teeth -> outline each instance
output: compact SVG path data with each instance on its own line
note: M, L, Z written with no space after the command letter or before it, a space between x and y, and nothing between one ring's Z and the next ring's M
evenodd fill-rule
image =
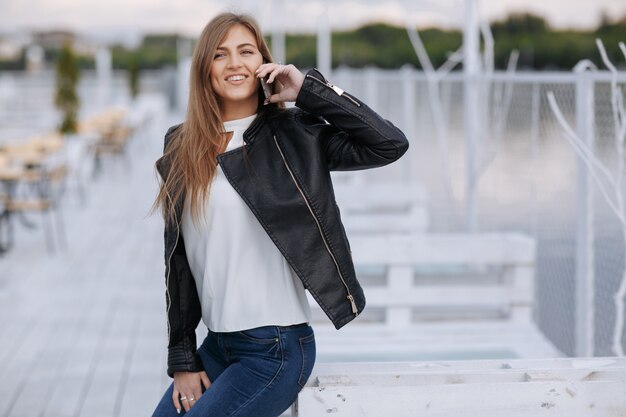
M242 75L235 75L237 76L232 76L227 78L227 80L232 81L237 81L245 79L246 78Z

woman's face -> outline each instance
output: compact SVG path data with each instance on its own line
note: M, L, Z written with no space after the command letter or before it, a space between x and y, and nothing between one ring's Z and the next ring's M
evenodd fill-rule
M253 114L257 111L259 81L254 72L263 62L263 57L259 51L255 37L247 28L237 23L229 29L225 37L216 50L210 70L210 79L212 88L219 99L219 103L224 117L228 117L228 114L237 116L243 112L244 116Z

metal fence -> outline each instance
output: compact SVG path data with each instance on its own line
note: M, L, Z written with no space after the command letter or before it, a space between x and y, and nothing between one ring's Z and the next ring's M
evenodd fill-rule
M570 356L614 355L613 336L617 316L614 299L624 273L624 241L622 225L591 178L585 164L564 137L564 132L549 104L548 93L552 92L566 120L591 147L596 158L612 173L618 168L618 147L615 136L615 121L611 103L611 73L497 73L483 75L474 80L479 91L478 128L474 142L468 143L464 121L463 74L452 73L438 80L429 79L425 74L413 70L389 71L374 69L359 70L340 68L332 76L332 81L360 98L404 130L411 144L408 155L395 165L361 173L370 180L415 181L424 184L430 195L430 232L483 231L522 231L534 237L538 244L535 317L540 327L559 349ZM626 73L617 78L617 88L626 91ZM617 199L616 191L612 189L610 198ZM471 197L472 190L467 182L476 184ZM617 172L616 177L625 176L626 172Z

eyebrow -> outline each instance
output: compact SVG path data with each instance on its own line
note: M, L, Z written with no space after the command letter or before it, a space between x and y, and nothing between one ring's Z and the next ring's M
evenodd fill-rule
M256 48L256 46L250 43L244 43L237 46L237 49L244 47L251 47ZM229 49L223 46L219 46L215 49L219 49L226 50Z

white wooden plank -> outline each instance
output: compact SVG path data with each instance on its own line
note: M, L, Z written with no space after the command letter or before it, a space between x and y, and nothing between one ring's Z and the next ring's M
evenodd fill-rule
M378 237L358 236L350 240L354 262L360 265L393 264L407 264L411 265L420 264L448 264L452 263L478 265L485 264L505 265L510 264L533 264L535 257L535 245L532 239L519 234L479 234L475 235L459 234L439 234L435 235L401 236L382 236Z
M532 415L569 416L619 416L626 408L626 398L623 394L626 387L626 358L562 358L533 360L370 363L349 363L317 364L307 384L298 396L297 407L299 417L317 416L326 414L352 416L378 416L382 415L405 416L423 415L442 416L503 416L512 417Z
M433 416L442 417L525 417L539 415L558 417L621 417L626 409L626 383L611 381L588 383L572 383L551 381L538 383L453 384L425 386L392 386L336 387L304 388L298 397L298 417L318 417L324 415L352 417L356 416L367 417L392 416L397 417Z
M469 283L465 285L449 286L418 286L406 288L401 292L397 292L391 287L380 288L376 287L367 287L367 301L369 306L400 306L435 307L456 306L501 308L510 304L523 305L530 305L533 300L532 295L524 291L513 292L511 287L489 285L481 286Z
M626 358L618 357L605 357L601 358L554 358L490 360L419 362L390 362L356 363L317 363L307 386L313 386L316 375L324 375L347 374L353 375L374 373L381 374L412 373L433 374L451 372L474 372L482 374L512 370L521 370L525 372L538 371L556 371L573 369L578 370L582 369L588 372L594 371L611 370L626 368Z

